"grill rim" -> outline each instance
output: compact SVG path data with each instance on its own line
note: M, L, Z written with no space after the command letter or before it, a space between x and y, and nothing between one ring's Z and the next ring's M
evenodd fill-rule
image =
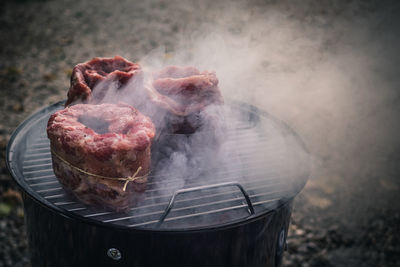
M284 130L291 134L304 151L307 157L305 161L307 163L305 167L305 175L297 177L303 182L295 186L293 190L293 194L289 197L284 197L277 201L277 205L273 209L269 208L259 213L227 222L215 225L202 226L197 228L178 229L158 228L153 229L145 228L130 227L123 225L109 223L84 217L80 215L57 206L51 203L44 198L40 199L36 198L37 193L22 179L23 175L21 172L12 166L13 162L12 158L14 153L13 147L18 144L17 142L19 137L24 136L23 131L27 130L26 125L34 120L39 120L49 110L53 110L59 106L64 107L65 100L60 101L38 110L30 115L21 123L17 127L13 132L6 147L6 165L13 179L23 193L36 203L49 210L65 217L69 219L74 220L98 227L103 227L132 232L132 231L143 232L180 234L222 230L234 228L250 223L257 220L262 217L270 215L288 203L293 201L296 196L306 184L310 175L310 154L304 141L296 132L283 121L277 118L264 110L250 104L229 98L224 100L228 105L239 106L252 114L265 116L280 126Z

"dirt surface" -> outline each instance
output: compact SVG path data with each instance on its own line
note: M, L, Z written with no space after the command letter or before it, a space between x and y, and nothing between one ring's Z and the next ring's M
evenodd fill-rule
M0 149L1 153L0 194L0 266L29 266L29 261L21 197L5 166L5 150L12 131L30 114L42 107L65 99L73 66L97 56L121 55L133 61L140 60L157 48L164 47L164 58L172 58L180 52L182 40L193 39L218 28L233 35L233 42L252 59L251 66L263 77L261 90L256 83L252 84L253 93L244 98L284 120L302 136L310 151L313 160L311 177L302 193L296 198L288 240L288 250L284 255L284 266L400 266L400 182L400 148L399 127L400 79L399 66L400 25L398 15L400 5L393 1L312 1L159 1L95 1L47 1L19 0L0 2L0 109ZM237 66L228 71L245 75L250 63L239 53ZM225 95L237 91L223 90L224 83L229 84L224 71L216 68L221 78L221 87ZM224 53L213 47L204 47L207 57ZM217 39L222 37L216 29ZM243 79L247 85L251 79Z

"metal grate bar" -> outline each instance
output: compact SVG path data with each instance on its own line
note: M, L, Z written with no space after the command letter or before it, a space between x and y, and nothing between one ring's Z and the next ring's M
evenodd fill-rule
M48 181L50 182L35 183L31 184L30 183L31 187L40 186L52 184L54 184L58 186L59 184L59 182L57 181ZM38 190L37 192L39 192Z
M147 210L153 208L159 208L155 211L150 213L140 214L123 217L123 219L121 220L130 219L157 214L161 214L164 210L162 209L170 202L166 201L165 202L148 205L143 205L130 209L130 211L134 211ZM176 205L187 203L192 203L201 200L209 200L216 197L229 196L235 193L241 192L237 190L231 190L229 191L220 193L208 194L203 194L200 196L189 198L181 199L175 201ZM277 191L267 191L267 193L253 194L249 197L254 197L272 194L283 192L284 191L279 190ZM86 215L83 217L90 217L101 216L110 214L114 214L111 212L101 212L103 213L98 213ZM232 201L230 199L226 200L227 199L219 201L208 202L198 205L212 205L216 203L220 203ZM246 189L246 191L251 192L257 189L261 190L261 189L265 188L265 190L269 186L259 187L261 186L256 186L251 188ZM189 207L180 207L173 210L180 209L186 209L194 206L193 205ZM116 218L115 219L111 219L108 221L120 221ZM240 198L243 199L243 196Z
M53 184L57 186L58 187L59 186L59 182L58 181L54 175L47 175L49 176L44 176L32 178L27 178L30 180L39 180L43 179L52 178L55 180L53 181L49 181L31 184L31 186L40 186L44 185ZM240 176L235 176L231 174L233 173L223 173L219 175L225 176L228 178L223 179L218 180L220 181L227 181L240 178ZM156 192L160 192L160 189L156 188L150 189L151 187L150 188L146 190L146 195L148 195L149 196L145 199L154 198L150 193ZM176 184L170 182L167 186L162 188L164 192L165 192L171 189L171 190L176 189ZM166 197L170 197L170 193L165 193L164 195L162 194L158 194L158 198ZM264 176L263 178L259 179L256 179L252 180L253 183L258 182L265 180ZM201 185L201 181L196 183L191 183L191 186L196 186ZM162 181L161 181L157 183L149 183L149 185L153 185L153 187L157 184L162 184ZM261 173L252 173L256 178L256 175L261 175ZM248 178L252 178L254 176L248 176ZM243 183L246 185L249 183ZM50 197L52 196L48 196L46 197Z
M23 164L25 165L27 163L44 162L45 160L46 162L50 161L51 163L51 159L50 157L48 158L43 158L28 160L24 160Z
M244 204L240 205L234 206L227 208L223 208L206 212L201 212L201 213L185 215L171 218L168 218L164 221L167 222L176 220L192 218L198 216L202 216L212 214L219 213L241 209L245 208L248 204ZM129 227L134 227L150 225L154 224L154 225L159 221L157 220L154 220L146 222L126 225ZM259 205L268 203L272 203L279 200L279 198L275 198L275 199L266 200L253 203L254 207Z
M50 151L49 147L47 145L46 147L32 148L28 149L26 152L26 154L35 154L36 151L37 152L46 151L46 152ZM34 152L34 153L30 153L33 152Z
M25 175L29 174L42 173L49 172L53 172L53 169L52 168L50 169L35 170L33 171L23 171L24 176Z
M157 194L157 197L150 195L149 199L155 199L167 197L169 197L172 195L169 193L165 193L167 194L162 195L162 191L159 192L161 193ZM224 182L232 180L228 178L226 179L220 179L219 182ZM198 186L200 184L201 186L201 183L193 183L189 185L192 186ZM252 181L254 182L259 182L263 180L264 179L261 179L257 180ZM247 186L248 183L244 182L243 184ZM238 177L229 177L233 179L234 179ZM146 189L146 194L148 194L147 191ZM170 189L174 189L172 188L167 188ZM164 188L162 189L167 189L165 188ZM188 188L187 186L186 188Z
M25 180L29 181L33 181L45 179L52 178L57 178L53 175L55 174L51 174L49 175L37 176L25 178Z
M235 191L228 191L224 192L215 194L205 194L201 196L197 197L180 200L177 200L176 203L179 204L188 203L205 199L209 199L213 197L220 196L228 196ZM148 205L142 205L139 207L132 208L131 211L138 211L151 208L155 208L162 209L167 203L168 205L167 199L170 195L168 194L164 196L165 201L160 203L155 203ZM276 188L278 184L274 184L266 185L262 187L256 186L246 189L250 192L259 189L259 190L264 188L266 189L270 187L274 187ZM115 214L112 212L100 212L96 213L83 215L85 217L94 217L106 215ZM66 196L63 194L54 194L56 195L45 196L46 199L61 198ZM68 201L64 201L62 202L56 202L55 205L66 205L75 204L78 202ZM85 206L78 208L73 211L82 210L86 210ZM156 213L151 213L146 215L160 214L161 210ZM275 193L280 191L269 191ZM129 217L133 218L136 216L131 216ZM146 216L141 214L140 216Z
M51 167L52 165L52 163L45 163L47 164L42 164L28 165L24 165L23 168L24 169L36 168L45 167Z
M25 155L25 159L28 158L34 158L48 156L49 156L50 158L51 154L50 152L45 152L47 153L41 153L29 154Z
M43 193L48 192L55 191L63 189L62 187L58 187L56 188L52 188L39 190L36 192L40 193Z
M193 205L185 207L178 208L174 208L171 212L172 213L176 213L180 211L191 210L202 207L211 207L220 204L232 204L232 202L245 200L241 194L241 197L237 197L223 200L219 201L209 202L211 203L205 203L197 205ZM257 195L252 195L252 198L267 196L272 195L278 192L269 192L267 193L263 192L265 193L255 194ZM125 217L125 219L132 219L144 216L147 216L151 214L142 214L138 216L135 216ZM150 215L158 215L163 214L164 211L162 210L163 211L154 212ZM207 208L208 212L209 211L213 210L211 208ZM177 216L172 216L169 218L174 218ZM247 207L246 203L243 203L246 205L243 207ZM200 212L195 212L197 213L193 213L193 214L197 214ZM281 193L280 191L277 193ZM167 219L164 220L167 221Z
M264 176L273 175L276 173L266 172L264 167L261 165L262 161L260 161L259 169L255 168L251 169L251 171L236 166L236 168L230 168L229 171L220 171L215 174L215 175L228 177L227 178L227 179L234 178L238 178L236 177L230 177L230 175L237 174L241 172L244 173L248 173L253 177L257 175L262 175ZM168 182L171 183L176 181L180 181L184 178L171 178L165 175L158 175L154 176L149 176L149 178L155 178L155 182L149 182L148 185L162 184L165 181L161 180L164 177L168 177ZM216 170L211 169L203 172L208 172L212 172ZM253 162L255 165L259 165L257 161ZM273 164L270 164L271 169L274 167ZM242 161L243 164L246 164L246 162Z
M39 136L35 141L35 143L38 142L45 140L48 141L49 140L45 134L43 132L43 135Z
M44 147L48 148L50 143L51 142L36 142L30 145L31 148L39 148Z
M151 209L159 208L159 210L155 213L154 214L160 214L163 210L164 207L168 204L168 200L167 195L166 197L164 197L166 201L159 203L150 204L146 205L142 205L139 207L131 208L130 210L131 212L136 211ZM230 190L229 192L219 193L215 194L203 195L199 197L185 199L183 200L178 200L174 201L178 204L182 204L181 203L198 201L206 198L210 198L233 194ZM83 216L85 217L94 217L108 215L113 214L113 212L101 212L99 213L94 213L86 215ZM134 215L133 216L129 216L126 218L133 218L136 216ZM171 196L169 195L168 195L169 198ZM236 190L236 192L240 192L238 191Z
M176 189L176 186L181 184L180 183L174 182L169 182L168 185L163 187L164 190L162 191L166 191L169 189ZM242 177L236 173L232 173L231 176L225 179L218 179L218 181L227 181L234 180ZM158 187L153 189L147 189L146 192L148 194L154 192L159 191ZM189 185L194 186L199 186L203 184L200 182L194 182ZM161 184L162 186L163 182L161 181L157 183L148 184L151 185L156 185ZM258 176L254 175L250 176L249 177L249 178L253 178ZM182 181L184 178L180 179L176 179L175 181ZM222 173L221 176L223 175Z
M146 200L150 200L150 199L154 200L164 198L170 197L171 195L172 194L168 194L162 195L160 194L159 196L155 197L149 196L144 199ZM48 195L44 196L45 199L49 199L60 198L67 196L63 193L61 194ZM58 181L53 181L49 182L35 184L30 185L32 186L41 186L50 184L54 184L58 186ZM275 186L276 188L277 184L272 184L274 185L271 185L263 187L257 187L246 189L249 190L254 190L258 188L265 188ZM156 206L165 204L167 203L162 203ZM244 183L244 185L247 185L247 183ZM41 193L45 192L47 191L44 191ZM233 192L228 192L231 193ZM61 187L60 189L62 189ZM49 191L51 191L50 189ZM193 200L192 198L191 200Z
M211 206L221 204L226 204L230 202L241 200L244 200L243 196L241 197L233 198L216 201L210 203L206 203L185 207L177 208L173 209L173 212L188 210L195 209L197 208ZM130 216L123 217L112 219L102 221L104 222L113 222L125 220L129 219L133 219L153 215L160 215L164 213L164 210L160 210L158 211L146 213ZM164 205L159 205L162 206L166 206Z
M170 221L177 220L185 218L193 217L198 216L205 215L227 211L240 208L244 208L247 207L247 204L244 204L240 205L231 207L214 210L209 211L205 212L201 212L199 213L186 215L168 218L164 220L167 221L165 222ZM261 201L253 203L254 206L264 204L273 202L279 200L278 198L273 198L275 199L264 200L266 201Z
M232 198L224 200L216 201L209 203L200 204L196 205L189 206L187 207L175 208L170 212L175 212L189 210L204 207L208 207L220 204L226 204L232 202L244 200L246 199L242 196L240 197ZM143 217L151 215L159 215L164 213L164 209L160 211L142 214L134 216L129 216L112 219L102 221L104 222L113 222L136 218L141 217ZM247 204L244 206L247 207Z
M77 204L77 202L73 201L61 201L59 202L55 202L53 203L57 206L69 205L73 204Z
M77 208L67 209L69 211L73 212L76 211L74 212L79 211L85 209L85 207L81 207Z
M59 194L55 195L52 195L43 197L46 199L52 199L56 198L65 197L65 194Z

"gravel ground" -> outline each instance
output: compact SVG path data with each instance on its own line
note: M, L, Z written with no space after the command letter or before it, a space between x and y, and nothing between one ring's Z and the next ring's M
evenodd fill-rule
M28 115L40 108L65 98L72 66L96 56L120 55L138 61L158 47L164 47L165 59L177 55L183 41L211 29L220 29L233 35L248 55L247 59L237 56L242 68L237 73L245 73L251 58L258 66L253 68L263 74L265 87L279 87L279 90L260 90L254 82L255 93L243 98L264 108L286 121L305 139L314 160L311 178L302 193L296 198L288 240L288 250L284 255L284 266L400 266L400 241L399 176L400 145L397 131L400 95L399 52L398 3L388 1L312 1L161 1L98 1L69 1L20 0L0 2L0 108L0 149L2 159L0 165L0 266L29 266L28 253L21 198L5 166L5 148L12 132ZM223 52L205 46L207 58ZM218 70L222 84L226 75Z

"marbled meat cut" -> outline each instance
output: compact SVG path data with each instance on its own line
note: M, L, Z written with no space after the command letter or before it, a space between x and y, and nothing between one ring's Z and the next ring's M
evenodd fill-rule
M87 104L78 104L71 106L52 114L48 122L47 133L50 140L54 173L66 190L72 193L84 203L100 205L115 210L125 210L139 194L134 192L144 191L146 186L147 178L150 168L150 154L151 146L155 133L155 129L151 120L129 105L118 103L120 104L101 104L97 105ZM130 177L134 181L127 182L126 177Z
M156 103L159 108L163 109L166 114L164 121L168 123L167 127L174 133L192 133L204 123L204 110L211 105L221 105L223 102L222 96L218 87L218 80L214 72L205 71L201 72L197 69L193 67L185 67L169 66L153 74L153 80L152 85L153 89L152 96L152 101Z
M142 72L139 64L133 63L119 56L115 56L114 58L93 58L92 60L76 65L72 72L70 88L68 92L68 98L65 104L67 106L73 103L101 103L108 90L111 88L118 90L124 86L131 78L135 78L135 81L140 87L142 82ZM132 88L136 86L131 86Z

